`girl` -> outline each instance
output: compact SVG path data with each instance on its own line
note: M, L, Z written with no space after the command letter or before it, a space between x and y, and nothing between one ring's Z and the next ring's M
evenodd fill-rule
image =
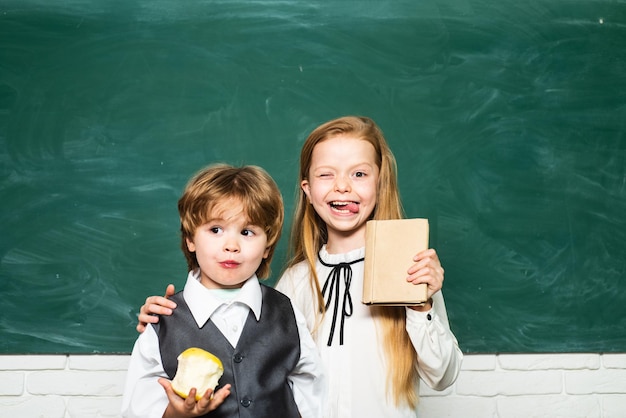
M293 255L276 288L290 297L294 305L303 313L321 354L329 384L327 417L416 417L419 377L435 390L443 390L454 382L460 369L462 354L449 327L444 301L441 291L444 273L436 252L431 249L416 254L414 264L408 267L406 280L414 284L427 283L429 300L423 307L374 307L361 304L366 221L372 219L400 219L403 214L398 191L395 159L377 125L370 118L349 116L330 121L316 128L303 144L300 160L300 189L292 230L291 244ZM148 313L167 313L172 306L165 298L149 297L141 309L139 330L148 322L159 320Z

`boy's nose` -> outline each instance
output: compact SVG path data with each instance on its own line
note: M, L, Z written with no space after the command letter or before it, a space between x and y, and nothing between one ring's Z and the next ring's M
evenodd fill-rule
M225 251L228 252L232 252L236 253L240 251L239 250L238 246L232 245L228 245L225 247Z
M232 238L228 238L225 243L224 248L225 252L239 252L240 249L239 244L236 239Z

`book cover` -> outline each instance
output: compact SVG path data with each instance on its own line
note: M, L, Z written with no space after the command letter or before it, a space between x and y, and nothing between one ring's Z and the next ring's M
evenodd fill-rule
M366 225L365 267L362 302L369 305L402 305L406 306L423 305L427 300L427 284L415 285L406 281L407 271L414 262L413 257L419 252L428 248L429 234L428 219L414 218L412 219L384 220L376 220L368 221Z

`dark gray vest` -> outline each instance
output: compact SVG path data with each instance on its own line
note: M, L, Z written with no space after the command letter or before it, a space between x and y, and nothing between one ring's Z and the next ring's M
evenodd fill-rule
M210 319L202 328L198 327L180 291L171 298L178 304L172 316L161 316L156 327L163 366L170 379L174 378L177 368L177 356L189 347L197 347L205 349L220 358L224 366L224 373L216 390L228 383L232 385L230 394L222 405L206 417L248 417L252 418L273 417L300 417L287 378L297 364L300 356L300 342L295 317L291 303L285 295L265 285L261 285L263 302L260 320L257 323L254 313L250 311L241 336L234 349Z

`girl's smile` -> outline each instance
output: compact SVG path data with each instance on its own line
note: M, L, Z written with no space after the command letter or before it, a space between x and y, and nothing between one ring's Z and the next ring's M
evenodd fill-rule
M358 213L359 209L359 205L358 202L332 201L334 202L330 202L330 206L335 212L349 214Z

